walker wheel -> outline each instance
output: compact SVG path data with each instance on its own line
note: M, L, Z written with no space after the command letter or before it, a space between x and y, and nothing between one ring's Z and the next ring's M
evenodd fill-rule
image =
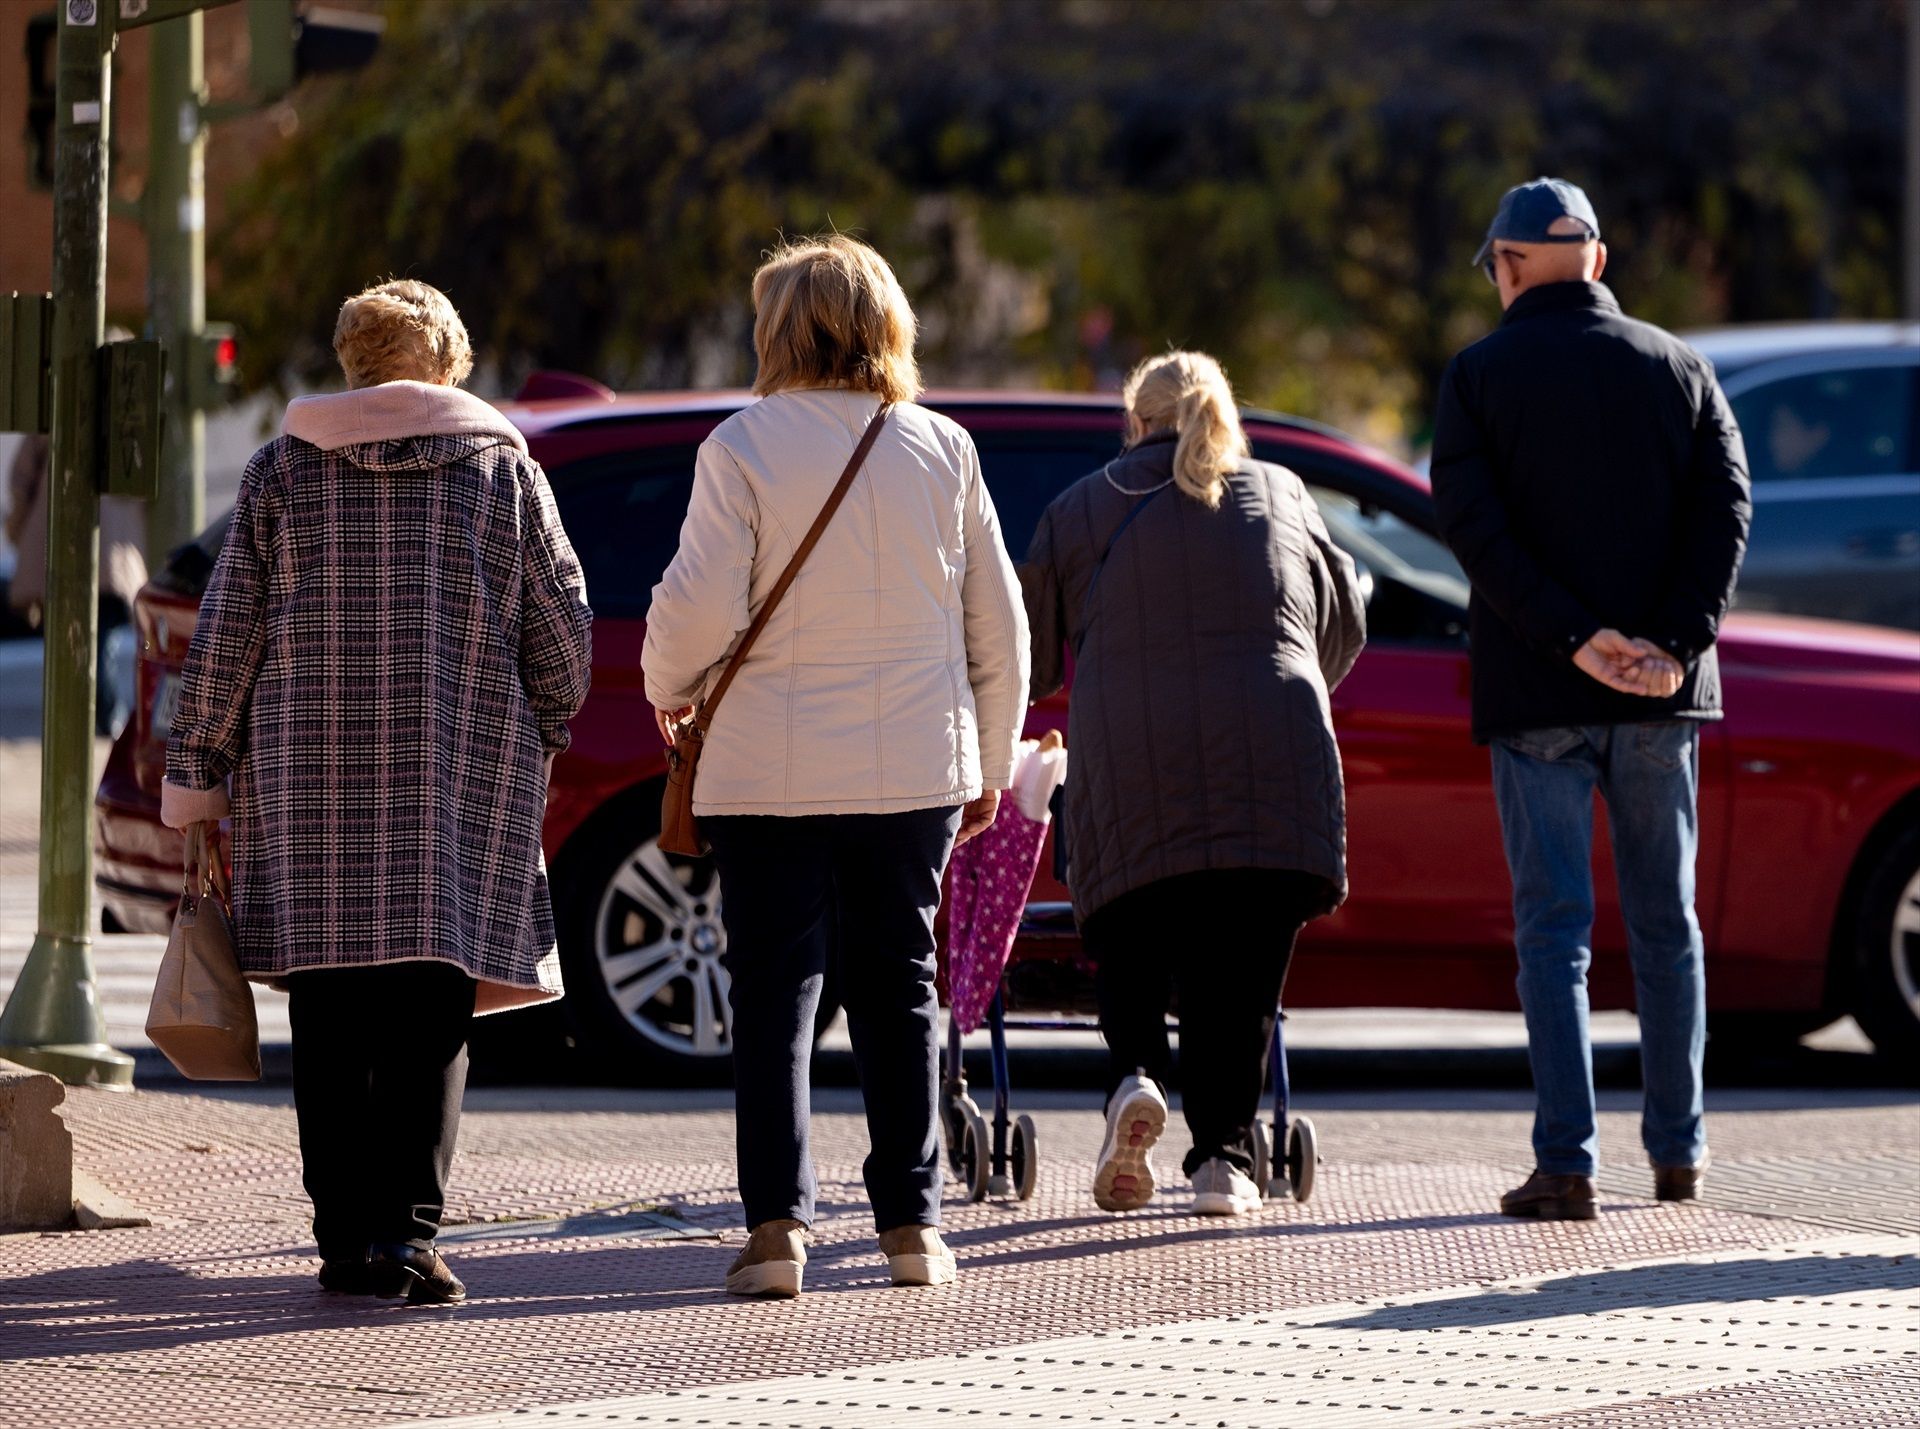
M1253 1163L1251 1177L1263 1198L1277 1194L1271 1183L1273 1164L1272 1134L1269 1126L1262 1118L1256 1117L1251 1125L1251 1138Z
M970 1096L963 1090L956 1094L949 1092L943 1094L941 1112L948 1166L954 1175L964 1178L963 1159L966 1129L969 1119L980 1119L980 1109Z
M1300 1203L1308 1202L1314 1188L1316 1171L1319 1160L1315 1130L1312 1122L1306 1117L1297 1117L1292 1120L1287 1149L1287 1171L1293 1198Z
M1030 1115L1022 1114L1016 1118L1012 1130L1010 1154L1014 1193L1019 1201L1026 1201L1032 1197L1037 1183L1037 1144L1035 1124Z
M991 1156L991 1142L987 1125L979 1111L970 1107L963 1109L965 1117L958 1171L959 1178L966 1190L968 1200L975 1202L983 1201L987 1194Z

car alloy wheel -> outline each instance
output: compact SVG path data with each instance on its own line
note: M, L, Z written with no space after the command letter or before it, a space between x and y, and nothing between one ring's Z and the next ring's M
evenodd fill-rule
M1892 915L1888 946L1893 985L1905 1003L1909 1014L1915 1024L1920 1024L1920 868L1916 868L1897 898Z
M711 860L664 853L650 836L615 868L602 893L594 919L593 944L596 965L611 1004L643 1038L666 1052L689 1058L723 1058L731 1054L732 1037L729 978L722 961L728 940L722 920L720 879Z
M1920 1077L1920 823L1910 827L1877 854L1877 866L1865 883L1860 900L1849 1008L1880 1054L1905 1075Z

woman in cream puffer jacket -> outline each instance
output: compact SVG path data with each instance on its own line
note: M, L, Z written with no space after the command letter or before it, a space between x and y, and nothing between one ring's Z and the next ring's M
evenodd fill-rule
M886 417L865 463L717 709L699 763L693 803L722 881L736 1079L739 1179L751 1238L726 1279L735 1294L797 1295L816 1190L808 1149L808 1065L824 970L835 956L874 1144L864 1170L881 1244L896 1285L952 1280L955 1261L935 1230L940 1210L934 920L952 846L991 824L1000 792L1008 787L1027 702L1028 638L1022 598L971 438L952 421L915 404L914 317L889 266L866 245L838 236L779 250L754 277L759 402L722 423L702 447L678 553L652 597L643 662L649 696L666 721L706 698L878 413Z

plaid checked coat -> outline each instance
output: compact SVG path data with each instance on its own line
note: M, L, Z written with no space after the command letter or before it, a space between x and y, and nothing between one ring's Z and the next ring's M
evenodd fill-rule
M267 982L298 970L426 959L456 963L478 980L480 1012L556 998L562 990L541 843L548 758L568 746L567 724L589 688L590 618L580 566L561 526L547 480L517 431L493 407L454 388L394 383L292 404L284 434L251 459L195 629L168 748L162 818L174 827L227 812L224 782L231 775L234 926L243 971Z

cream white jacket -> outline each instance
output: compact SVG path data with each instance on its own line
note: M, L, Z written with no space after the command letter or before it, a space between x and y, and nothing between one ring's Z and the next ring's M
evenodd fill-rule
M700 762L694 803L697 814L881 813L959 804L1009 786L1027 702L1029 647L1023 600L971 438L957 423L917 405L897 405L838 511L752 650L716 715ZM733 415L702 445L677 555L653 593L643 656L647 694L657 708L678 709L703 698L821 508L879 404L871 394L824 388L775 394Z

